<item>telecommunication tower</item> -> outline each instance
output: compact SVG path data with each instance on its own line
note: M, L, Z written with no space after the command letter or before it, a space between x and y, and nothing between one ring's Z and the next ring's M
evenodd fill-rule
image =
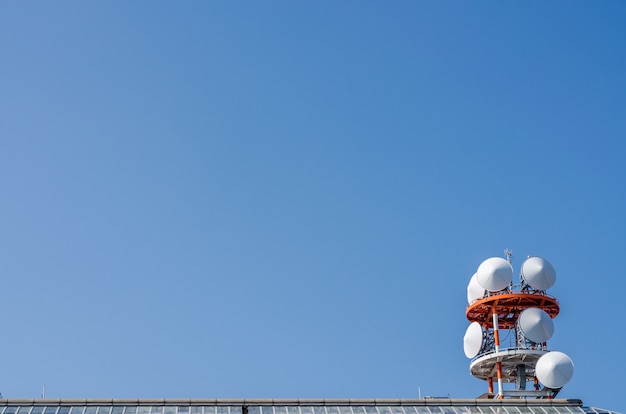
M565 353L548 350L547 342L554 332L553 320L560 311L558 300L545 292L556 282L556 272L548 261L539 257L528 257L522 265L518 284L513 284L512 251L505 249L506 258L492 257L482 262L472 277L467 288L468 306L465 313L470 323L464 337L464 352L470 360L470 372L473 376L488 382L489 395L498 398L554 398L573 375L573 362ZM501 344L500 338L508 333L509 345ZM504 384L516 384L514 389L504 390ZM497 392L494 392L494 378L497 382ZM527 382L532 382L532 386L527 390Z

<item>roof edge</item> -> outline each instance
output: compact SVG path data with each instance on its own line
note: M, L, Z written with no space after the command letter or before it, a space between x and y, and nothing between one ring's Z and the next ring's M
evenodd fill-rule
M73 399L0 399L0 406L15 405L65 405L69 406L78 405L162 405L166 406L175 405L201 405L232 406L257 405L261 406L274 405L305 406L337 406L346 405L353 406L372 405L399 406L403 405L420 406L481 406L485 405L496 406L584 406L580 399L462 399L440 398L410 399L175 399Z

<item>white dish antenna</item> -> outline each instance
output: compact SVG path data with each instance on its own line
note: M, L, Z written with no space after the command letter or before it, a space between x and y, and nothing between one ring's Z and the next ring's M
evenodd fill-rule
M526 338L535 343L542 343L550 339L554 332L554 326L553 321L549 315L544 310L537 308L528 308L521 313L517 321L518 328L524 336Z
M476 273L474 273L467 287L467 296L468 304L470 304L476 300L481 298L485 295L485 290L478 282Z
M485 289L491 292L496 292L504 289L511 283L513 275L513 269L510 263L505 259L497 257L493 257L486 260L481 263L476 273L479 284Z
M483 330L479 322L472 322L468 327L465 334L464 339L464 350L465 354L468 358L472 358L478 355L482 347L483 337Z
M523 262L521 273L522 273L522 277L526 282L529 285L533 288L539 290L546 290L553 286L556 280L556 273L554 267L546 260L540 257L530 257Z
M562 387L570 381L573 375L574 365L571 359L564 353L557 351L552 351L540 357L536 364L535 370L537 379L544 385L549 388L557 389Z

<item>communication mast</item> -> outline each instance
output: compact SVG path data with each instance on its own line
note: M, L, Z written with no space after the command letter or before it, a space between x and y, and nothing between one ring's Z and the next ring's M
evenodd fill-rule
M556 272L548 261L539 257L528 257L522 265L519 285L513 285L512 251L505 249L506 258L492 257L482 262L470 280L467 290L468 306L465 313L470 323L464 337L464 350L467 357L471 358L470 372L474 377L488 381L489 395L498 398L554 398L573 375L573 362L565 353L549 350L547 344L554 331L553 319L560 311L558 300L545 292L556 282ZM501 331L509 334L510 342L508 346L500 344ZM504 384L515 384L515 389L504 390ZM497 392L494 392L494 377L497 382ZM532 382L532 389L527 389L527 382Z

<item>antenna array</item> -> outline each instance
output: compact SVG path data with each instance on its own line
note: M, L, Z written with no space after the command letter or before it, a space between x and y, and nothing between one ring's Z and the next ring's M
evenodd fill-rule
M556 282L556 272L548 261L539 257L528 257L522 265L519 284L513 284L512 251L505 249L506 258L493 257L482 262L467 287L468 306L465 313L470 324L464 337L464 350L467 357L471 358L470 373L477 378L488 381L489 395L499 398L553 398L573 376L573 363L565 353L548 350L547 343L554 331L553 319L560 311L558 301L545 292ZM501 346L499 333L505 330L511 339L509 346ZM515 389L505 390L504 383L515 384ZM497 381L497 393L494 393L494 377ZM532 389L525 389L530 380L533 384Z

